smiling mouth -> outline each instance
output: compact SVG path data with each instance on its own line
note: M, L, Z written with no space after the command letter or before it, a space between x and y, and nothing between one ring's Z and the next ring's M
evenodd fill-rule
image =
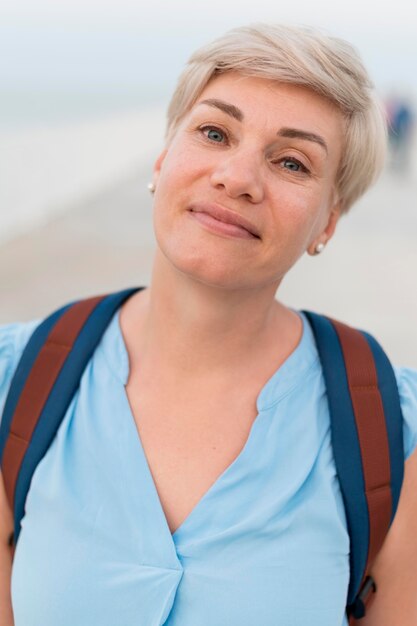
M234 212L219 205L211 204L200 204L195 206L190 207L189 212L198 222L209 229L219 234L246 239L260 239L257 229L245 218Z
M221 235L225 235L229 237L254 240L260 238L255 235L240 225L233 224L220 220L208 213L200 211L195 211L191 210L191 213L199 223L211 231Z

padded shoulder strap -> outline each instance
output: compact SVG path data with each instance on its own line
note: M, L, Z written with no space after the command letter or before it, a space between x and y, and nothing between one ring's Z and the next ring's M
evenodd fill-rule
M73 396L77 389L83 372L112 316L125 300L139 289L135 288L107 296L101 296L73 303L55 312L36 328L25 349L11 383L2 418L0 432L0 461L7 497L14 515L14 543L16 543L20 530L20 523L23 516L26 497L34 471L48 449L62 421Z
M351 545L350 556L351 575L348 596L348 613L357 619L364 616L368 599L377 588L369 574L370 569L389 529L397 508L404 471L404 460L401 406L395 377L391 364L381 348L371 336L340 323L310 312L305 312L313 330L322 364L327 391L332 427L332 444L336 467L344 502Z

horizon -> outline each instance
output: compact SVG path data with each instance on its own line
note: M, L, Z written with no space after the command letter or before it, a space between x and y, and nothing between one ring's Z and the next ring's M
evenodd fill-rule
M46 121L86 114L91 115L132 107L142 107L153 102L166 103L186 60L195 49L231 28L256 21L279 21L290 24L300 24L320 28L332 35L344 38L357 48L381 96L386 97L390 91L403 92L415 99L417 92L417 77L414 67L417 56L417 22L411 0L399 0L395 6L381 5L374 0L366 4L353 0L348 7L336 7L326 0L319 0L313 6L305 0L298 2L296 6L270 7L265 0L258 0L256 7L238 8L235 0L226 4L220 0L212 0L209 6L197 6L188 0L179 0L173 5L158 0L145 8L135 0L121 0L104 4L98 0L61 0L59 5L49 0L42 0L30 3L26 0L14 0L2 5L0 12L0 80L2 125L24 123L25 117Z

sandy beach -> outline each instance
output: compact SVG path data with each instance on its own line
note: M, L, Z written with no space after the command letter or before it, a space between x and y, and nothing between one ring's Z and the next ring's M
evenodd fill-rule
M277 295L289 306L323 312L374 333L396 364L417 367L417 294L415 275L417 268L417 177L386 172L378 183L339 225L339 232L320 257L303 257L286 278ZM0 323L38 318L68 301L92 294L102 293L134 285L148 285L155 246L152 230L152 200L146 188L153 162L150 158L123 179L86 198L48 222L0 246Z

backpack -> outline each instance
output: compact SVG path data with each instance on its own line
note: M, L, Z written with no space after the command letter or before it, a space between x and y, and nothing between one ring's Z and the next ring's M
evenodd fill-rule
M366 607L377 590L370 570L392 522L397 508L404 472L404 460L401 407L394 371L387 357L375 339L368 334L312 312L303 311L312 328L323 370L330 412L333 453L345 509L350 542L350 579L347 598L347 612L350 624L366 615ZM33 473L50 446L80 381L83 372L111 319L120 306L141 288L134 288L111 294L70 303L49 316L35 329L24 350L11 383L0 426L0 461L7 497L14 515L14 531L9 542L13 550L18 538L26 499Z

